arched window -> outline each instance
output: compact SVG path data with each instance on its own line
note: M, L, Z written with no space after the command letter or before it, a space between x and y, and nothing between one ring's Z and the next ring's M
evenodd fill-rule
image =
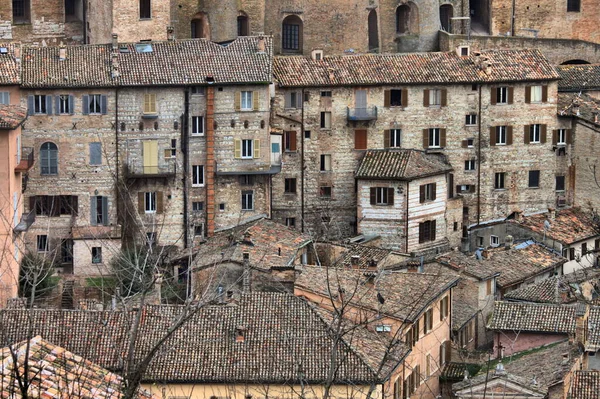
M444 31L452 33L452 29L451 20L453 16L453 8L451 4L445 4L441 6L440 7L440 20L442 28Z
M40 151L41 175L53 175L58 173L58 148L53 142L47 142L42 144Z
M378 33L378 27L377 14L376 10L371 10L368 16L368 45L370 51L374 51L379 48Z
M209 31L208 18L206 13L200 12L193 16L191 23L191 38L209 38Z
M410 8L408 5L404 4L399 6L396 11L396 33L402 34L409 33Z
M249 19L247 15L243 12L240 11L240 12L237 18L237 28L238 36L248 36L250 31L249 26Z
M303 24L301 19L295 15L286 17L283 21L282 26L282 48L283 52L293 52L302 53L302 48Z

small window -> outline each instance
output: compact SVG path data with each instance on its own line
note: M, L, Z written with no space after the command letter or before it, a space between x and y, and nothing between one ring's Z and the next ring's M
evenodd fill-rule
M204 135L204 117L202 116L192 116L192 124L191 128L192 128L191 134L194 135Z
M296 92L286 92L284 96L285 98L285 102L284 107L287 109L292 109L301 108L298 106L302 103L299 101L300 93Z
M191 89L191 94L194 95L205 95L205 87L203 86L192 86Z
M390 129L389 132L389 144L386 148L401 148L401 142L402 130L400 129Z
M354 135L354 149L357 150L366 150L367 148L367 130L359 129L361 130L355 130Z
M529 178L528 187L531 188L539 188L540 176L540 171L538 170L532 170L530 171L529 172Z
M170 158L174 158L176 157L177 143L177 139L171 139L171 147L167 152L170 156Z
M469 193L473 192L473 186L471 185L458 185L457 188L458 193L462 193L461 194L465 193Z
M375 200L374 205L393 205L393 188L383 187L376 187L374 188L375 196Z
M505 126L498 126L497 125L496 130L495 144L498 146L507 144L507 127Z
M498 247L499 245L499 237L494 235L491 235L490 238L490 246L494 247Z
M73 240L69 239L65 239L61 240L61 263L66 264L72 264L73 262Z
M243 211L247 211L254 210L254 196L253 191L242 191L241 203Z
M150 19L151 17L151 0L140 0L139 3L140 19Z
M285 18L282 24L282 48L284 52L302 52L302 20L296 15L290 15Z
M94 264L98 264L102 263L102 247L93 247L91 248L92 258L92 263Z
M109 223L108 197L104 196L91 196L90 215L91 225L108 225Z
M194 236L197 237L203 237L204 235L204 224L200 224L198 225L194 225Z
M556 144L559 145L566 145L567 139L566 141L567 130L565 129L558 129L557 132L557 140Z
M287 193L294 194L296 193L297 179L295 178L285 178L285 185L284 192Z
M537 85L535 86L531 86L529 87L530 93L530 101L533 103L540 103L544 100L542 94L543 90L541 85Z
M241 152L241 158L244 159L249 159L253 158L253 140L249 139L244 139L242 140L241 141L241 147L242 145Z
M30 18L30 0L12 0L13 22L16 23L21 23L28 22Z
M57 109L58 113L62 115L67 114L72 114L73 112L72 105L73 101L72 96L68 95L61 95L57 96Z
M237 30L238 36L248 36L249 34L249 20L247 16L245 15L239 15L237 18Z
M226 207L226 204L224 203L219 203L219 210L221 211L225 211Z
M321 129L331 129L331 112L321 112L321 116L320 125Z
M192 165L192 186L195 187L200 187L204 186L204 166L202 165Z
M196 212L204 211L203 210L204 206L204 202L200 201L195 201L193 202L192 203L192 210Z
M508 104L508 87L497 87L496 90L496 104Z
M34 114L45 114L49 113L48 107L47 106L47 102L46 95L34 95L33 98L34 103L33 106Z
M145 95L144 93L144 98L143 113L147 115L154 115L157 113L156 100L156 94L152 94L146 93Z
M567 12L580 12L580 0L567 0Z
M428 201L432 201L436 199L436 184L434 183L428 183L430 184L421 185L420 188L420 203L426 202Z
M541 141L541 125L539 124L531 124L529 130L529 142L532 143L540 143Z
M308 130L304 132L304 135L305 139L310 139L311 137L311 131Z
M156 213L157 209L156 196L156 192L145 192L144 199L145 199L144 203L145 207L145 213Z
M477 114L467 114L465 117L465 124L469 126L473 126L477 124Z
M442 105L442 91L439 89L430 89L429 92L429 106L432 107L438 107Z
M495 175L494 188L498 190L499 189L505 189L505 173L503 172L498 172L500 173L495 173Z
M458 222L453 222L453 231L456 231L454 232L458 231Z
M468 138L467 141L467 147L470 148L474 147L474 138Z
M329 154L321 154L320 159L320 171L323 172L327 171L331 171L331 155Z
M430 128L429 131L429 148L440 148L441 146L441 142L440 129L438 128Z
M102 97L100 94L93 94L89 96L88 114L100 114L102 113L102 109L101 105Z
M253 92L251 91L243 91L242 90L240 99L241 101L240 105L240 109L243 111L249 111L253 110Z
M290 218L285 218L285 225L288 227L295 227L296 225L296 218L292 217L288 217Z
M433 309L428 309L424 314L424 334L426 334L433 329Z
M556 176L555 179L556 183L555 188L556 191L565 191L565 176Z
M48 250L48 236L46 235L37 235L37 251L40 252L47 252Z
M284 134L284 148L285 152L293 152L297 151L297 135L296 131L285 131Z
M8 92L4 92L0 91L0 104L4 104L6 105L10 104L10 93Z
M320 186L319 195L322 198L328 199L332 197L332 187L330 186Z
M89 160L90 165L101 165L102 163L102 147L100 142L95 142L93 143L89 143L90 162Z
M391 325L377 325L376 328L376 332L382 332L380 333L387 332L391 332Z
M477 246L479 247L483 247L484 243L484 237L478 236L477 239Z
M403 91L400 89L394 89L390 90L390 106L401 106L403 105L402 98Z
M321 97L327 97L331 98L332 96L332 92L330 91L321 91L321 94L320 92Z
M255 176L253 175L242 175L239 177L240 185L245 186L251 186L254 184L255 180Z
M435 241L436 237L436 221L434 220L432 221L426 221L419 224L419 243L423 243L433 241Z
M474 171L476 168L476 161L475 159L465 160L465 171Z
M53 175L58 174L58 150L57 145L51 142L47 142L41 145L40 152L40 159L41 175Z

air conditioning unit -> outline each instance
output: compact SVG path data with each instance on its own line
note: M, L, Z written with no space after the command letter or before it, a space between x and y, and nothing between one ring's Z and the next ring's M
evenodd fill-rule
M567 201L565 196L557 196L557 206L560 207L565 207L567 205Z

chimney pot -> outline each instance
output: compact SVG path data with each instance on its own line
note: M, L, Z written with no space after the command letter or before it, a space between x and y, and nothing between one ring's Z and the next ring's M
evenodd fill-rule
M13 52L15 61L19 62L21 58L21 49L20 44L15 44Z
M118 35L113 33L112 36L112 50L114 51L118 51Z
M62 61L66 60L66 48L61 46L59 49L59 60Z

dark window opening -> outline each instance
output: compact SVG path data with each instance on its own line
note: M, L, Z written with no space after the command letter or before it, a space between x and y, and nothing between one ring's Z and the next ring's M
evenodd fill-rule
M394 89L390 90L390 106L402 106L402 90L398 89Z
M539 188L540 172L539 170L531 170L533 171L529 171L529 185L527 185L531 188Z
M13 9L12 7L13 13L13 22L18 23L22 23L29 22L30 16L30 4L29 0L13 0L12 3Z
M140 8L140 19L150 19L151 17L151 0L140 0L140 4L139 2Z
M567 12L580 12L580 0L567 0Z
M302 52L302 46L303 24L301 19L295 15L286 17L283 21L282 26L282 50L286 52Z
M406 5L402 5L397 8L396 13L396 33L402 34L409 33L410 6Z
M238 36L248 36L249 34L249 21L248 17L244 15L241 15L237 17L237 30Z

